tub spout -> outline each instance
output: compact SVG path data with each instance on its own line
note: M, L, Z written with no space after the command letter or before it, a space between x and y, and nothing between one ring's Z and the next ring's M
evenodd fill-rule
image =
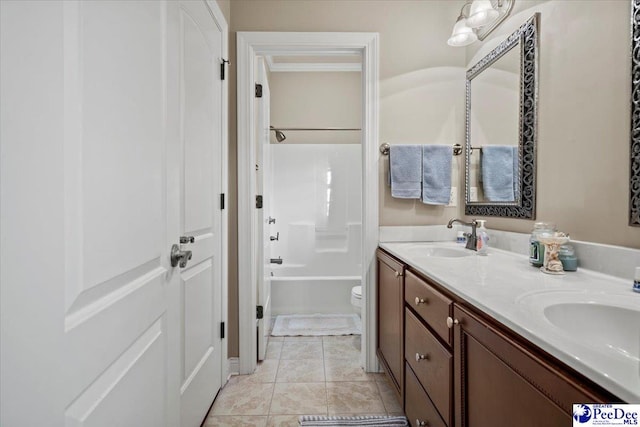
M283 262L282 258L280 257L276 258L272 258L270 259L270 263L275 264L280 264L280 266Z

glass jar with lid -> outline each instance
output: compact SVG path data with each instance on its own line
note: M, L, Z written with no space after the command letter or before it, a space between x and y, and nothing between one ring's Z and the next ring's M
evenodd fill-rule
M573 246L569 245L561 245L558 251L558 257L561 262L563 266L564 271L576 271L578 262Z
M544 245L539 242L539 238L544 237L551 237L557 230L556 224L549 222L535 222L530 239L530 249L529 260L530 264L536 267L541 267L544 262Z

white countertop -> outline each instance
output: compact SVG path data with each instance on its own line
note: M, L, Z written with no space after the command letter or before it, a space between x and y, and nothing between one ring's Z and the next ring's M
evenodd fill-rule
M615 277L583 269L558 276L545 274L530 265L526 256L490 247L488 256L480 256L473 252L471 256L455 258L421 256L417 245L434 246L464 249L464 245L451 242L381 242L381 247L464 300L491 316L522 336L622 399L630 403L640 403L640 362L637 357L625 354L608 340L606 331L616 330L620 325L602 325L602 331L598 332L587 329L568 332L551 323L544 314L545 307L559 303L601 303L637 311L640 306L640 294L632 291L632 282ZM640 349L640 335L635 343L629 344Z

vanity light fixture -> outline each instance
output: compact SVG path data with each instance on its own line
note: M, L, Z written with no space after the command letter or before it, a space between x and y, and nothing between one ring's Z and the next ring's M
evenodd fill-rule
M462 7L451 36L447 42L450 46L459 47L466 46L478 40L483 40L508 16L512 9L514 0L473 0L465 3ZM464 9L469 6L468 13L465 14Z

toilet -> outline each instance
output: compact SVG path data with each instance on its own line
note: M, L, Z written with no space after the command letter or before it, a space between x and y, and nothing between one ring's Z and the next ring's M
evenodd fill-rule
M361 312L362 302L362 286L354 286L351 290L351 304L353 307L355 313L356 313L360 316Z

